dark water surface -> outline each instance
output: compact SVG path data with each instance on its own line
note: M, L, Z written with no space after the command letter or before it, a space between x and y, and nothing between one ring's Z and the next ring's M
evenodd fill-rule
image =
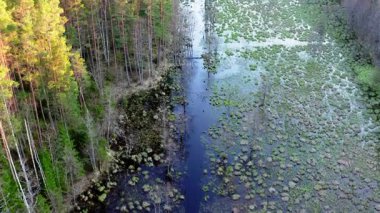
M207 170L207 158L205 155L205 147L201 139L207 136L208 129L216 122L220 114L217 109L210 104L211 90L210 85L213 81L212 77L204 67L204 61L200 56L206 51L205 30L204 16L205 12L204 1L197 0L191 3L188 7L190 10L190 19L194 26L192 47L193 47L192 57L186 61L186 63L182 68L183 73L182 82L187 103L186 107L183 111L187 119L186 129L184 137L185 147L186 152L185 165L186 174L182 185L185 195L185 201L184 206L186 212L198 212L200 208L200 204L204 197L204 193L202 190L202 180L204 168Z

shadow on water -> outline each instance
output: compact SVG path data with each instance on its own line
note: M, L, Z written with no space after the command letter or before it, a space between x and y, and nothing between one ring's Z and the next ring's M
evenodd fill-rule
M220 114L215 107L210 104L210 99L212 92L209 86L213 80L211 75L205 67L203 58L204 52L210 49L205 22L204 18L207 18L205 11L205 2L201 0L195 0L188 5L189 9L192 16L191 19L194 25L192 50L192 56L188 58L182 69L181 83L184 90L184 94L186 102L186 106L178 106L176 109L177 114L183 114L186 119L185 130L182 137L185 145L185 157L183 168L186 174L181 185L186 198L184 202L184 207L186 212L199 212L201 203L204 197L204 193L202 190L202 183L203 171L207 168L206 159L205 147L201 139L206 136L209 128L216 122Z
M186 129L184 133L184 138L186 154L185 165L186 175L182 186L185 193L185 206L186 212L199 212L200 204L204 196L201 185L202 183L203 170L208 167L205 164L205 147L201 140L202 137L216 120L219 113L209 104L210 94L208 85L210 80L207 71L203 69L203 60L194 61L190 59L187 65L183 68L184 72L183 81L187 103L186 107L182 109L182 113L187 117Z

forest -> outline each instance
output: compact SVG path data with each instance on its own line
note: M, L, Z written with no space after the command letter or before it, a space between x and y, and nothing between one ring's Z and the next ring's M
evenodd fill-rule
M68 211L71 202L80 192L76 183L90 173L97 174L107 170L110 159L110 145L112 120L117 116L116 111L117 101L125 95L122 91L132 87L147 87L157 79L168 66L168 60L177 64L180 57L180 26L176 26L179 17L175 13L178 9L178 2L171 0L135 0L131 1L107 0L37 0L0 0L0 93L1 97L0 128L2 140L0 180L1 198L1 210L5 212L61 212Z
M380 18L379 7L380 7L379 2L375 1L365 1L343 0L341 4L342 4L347 14L347 18L348 24L351 32L355 32L355 36L359 39L360 43L365 47L366 51L370 56L371 60L370 64L375 65L364 70L362 75L367 75L369 79L368 85L374 89L378 91L379 90L380 74L379 68L380 66L380 34L378 30L376 30L380 27L379 16Z
M378 2L369 0L238 0L0 0L0 212L289 212L373 212L380 211L380 175L379 170L380 142L380 15Z

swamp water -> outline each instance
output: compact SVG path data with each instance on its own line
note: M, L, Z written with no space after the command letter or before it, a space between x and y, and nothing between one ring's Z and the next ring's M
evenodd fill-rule
M172 124L177 146L168 154L173 160L169 166L164 163L152 167L144 166L131 168L114 182L115 186L103 200L107 212L232 212L380 212L380 174L376 149L379 140L380 124L371 114L366 96L355 82L354 75L350 67L348 50L335 41L320 22L324 18L321 8L305 1L287 0L216 0L195 0L182 4L192 27L192 56L187 59L180 74L175 78L181 90L172 96L181 96L185 103L175 105Z

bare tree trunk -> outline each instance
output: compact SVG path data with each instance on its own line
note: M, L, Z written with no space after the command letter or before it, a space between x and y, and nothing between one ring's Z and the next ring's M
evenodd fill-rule
M102 37L103 51L104 57L108 67L110 66L110 61L109 44L108 27L107 10L108 6L108 2L109 1L105 0L103 2L102 0L101 11L101 16L104 16L100 18L101 35L102 34L101 39Z
M92 122L91 116L87 108L85 109L86 113L86 126L89 132L90 141L90 145L89 156L91 164L93 168L93 171L98 171L97 162L96 157L97 159L96 153L96 149L98 146L96 135L93 130L95 129L93 125L93 120Z
M138 51L137 49L138 55L138 62L140 67L141 73L141 83L143 82L144 78L144 72L143 55L144 46L143 48L142 28L142 23L141 25L142 20L140 19L139 19L137 24L138 28L138 35L137 33L138 39L137 38L138 44Z
M116 48L115 38L113 24L113 19L112 15L111 15L110 20L111 36L112 40L113 54L114 60L113 58L114 62L114 68L116 72L118 69L117 61ZM111 4L109 2L108 7L109 14L111 14Z
M29 148L30 153L32 161L32 163L36 177L38 183L39 181L38 174L36 165L34 156L34 152L32 148L31 143L32 138L30 136L28 127L25 119L24 118L24 123L27 135L27 137Z
M82 50L83 52L82 47L81 32L79 18L78 12L76 10L75 14L76 18L76 24L75 22L77 32L79 47L79 49L81 57L83 57Z
M32 95L33 106L35 114L36 122L37 122L38 136L38 141L41 146L42 144L42 132L40 127L40 123L38 114L37 105L34 89L33 82L30 82L31 91Z
M92 4L90 9L91 11L91 33L94 47L92 48L94 53L95 67L95 68L93 71L94 78L97 83L98 88L101 94L103 94L103 76L101 72L100 58L99 55L99 46L98 44L96 30L95 25L97 25L96 22L94 15L94 11Z
M131 82L129 71L129 63L128 54L129 56L128 48L126 42L126 36L125 29L124 18L123 13L121 19L121 24L122 38L124 57L125 69L127 78L127 82L129 86Z
M153 70L153 58L152 41L153 33L152 26L153 28L152 19L152 0L149 0L148 3L148 15L147 28L148 48L148 69L149 77L151 77Z
M135 23L134 28L134 40L133 38L134 44L134 53L135 65L138 72L139 82L142 83L142 72L139 61L138 53L139 49L138 44L138 28L137 23Z
M143 78L143 68L141 62L141 52L142 48L140 44L141 42L141 37L140 26L141 26L139 17L137 19L134 28L134 41L135 51L134 53L136 66L138 71L139 78L139 82L142 83L144 79Z
M22 198L23 201L27 211L29 213L33 212L33 211L27 200L24 190L22 186L19 178L17 172L14 162L12 158L8 144L3 127L1 120L0 123L0 132L3 143L3 147L6 154L6 155L13 177L17 184L19 188Z
M29 205L32 206L34 205L34 196L32 190L32 186L31 181L28 176L27 171L27 167L25 163L26 160L25 159L23 155L20 150L19 145L17 142L15 145L19 160L19 163L21 167L23 176L25 181L26 187L27 192L29 200Z
M43 85L43 90L44 96L45 98L47 103L48 113L50 124L52 127L55 134L56 134L56 130L55 123L53 119L53 117L51 111L49 98L46 91L45 87Z
M38 179L37 169L35 164L37 164L39 169L42 180L45 187L45 188L47 187L46 183L46 179L44 173L38 154L38 153L34 144L34 143L28 122L25 120L24 119L25 126L27 133L29 147L32 160L34 169L35 169L36 173L37 181Z

